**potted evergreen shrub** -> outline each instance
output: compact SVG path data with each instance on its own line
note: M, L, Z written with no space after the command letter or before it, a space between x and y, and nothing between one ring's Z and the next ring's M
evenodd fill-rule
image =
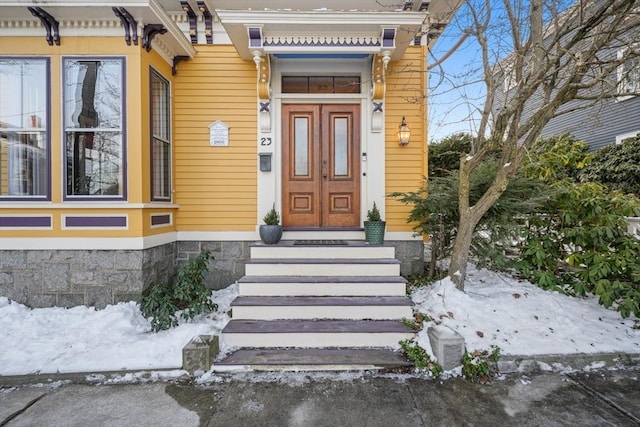
M365 237L366 242L370 244L382 244L384 240L384 237L386 222L381 219L379 211L375 202L374 201L372 209L371 208L368 212L366 221L364 221Z
M279 242L282 236L283 230L281 225L279 224L280 220L279 215L275 208L275 202L273 206L267 213L263 218L264 225L260 225L259 230L259 234L262 241L266 244L275 244Z

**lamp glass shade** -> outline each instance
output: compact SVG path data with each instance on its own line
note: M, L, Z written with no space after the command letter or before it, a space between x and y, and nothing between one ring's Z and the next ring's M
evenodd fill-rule
M405 118L404 116L398 130L398 140L400 145L406 145L409 143L410 139L411 131L410 127L406 124Z

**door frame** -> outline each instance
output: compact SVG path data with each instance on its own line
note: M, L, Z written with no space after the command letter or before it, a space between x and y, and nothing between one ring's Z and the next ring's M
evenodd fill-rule
M257 158L256 160L258 180L257 194L258 202L256 230L262 222L262 218L275 202L277 211L282 212L282 134L281 125L283 104L360 104L360 221L362 226L368 210L375 201L383 216L385 212L385 151L384 126L376 132L372 131L372 102L371 91L367 84L371 79L371 57L360 59L271 59L272 93L270 106L271 116L271 128L269 132L263 132L258 128L258 152L271 154L272 172L260 172ZM360 94L281 94L281 75L339 75L337 74L359 75L363 84L363 89ZM262 139L271 138L272 143L268 146L260 145ZM362 238L357 234L335 238ZM322 238L332 238L326 232Z

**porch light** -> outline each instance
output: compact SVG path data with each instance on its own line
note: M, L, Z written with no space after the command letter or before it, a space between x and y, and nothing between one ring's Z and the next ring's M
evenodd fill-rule
M411 129L410 128L407 124L405 120L405 117L403 115L402 121L399 127L398 132L398 141L401 146L408 145L410 140L411 133Z

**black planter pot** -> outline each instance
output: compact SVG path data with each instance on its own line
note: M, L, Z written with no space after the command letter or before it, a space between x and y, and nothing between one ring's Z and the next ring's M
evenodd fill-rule
M259 234L262 241L266 244L275 244L279 242L283 234L283 230L281 225L260 225L259 230Z
M370 244L382 244L384 241L384 237L386 222L384 221L364 221L365 237L366 242Z

